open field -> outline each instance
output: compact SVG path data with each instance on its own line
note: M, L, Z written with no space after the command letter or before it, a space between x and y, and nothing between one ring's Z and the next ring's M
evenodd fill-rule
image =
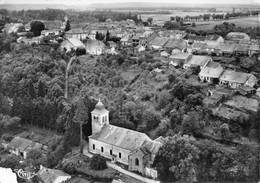
M197 31L202 30L209 30L213 29L215 25L223 24L224 22L233 23L238 27L243 27L241 28L250 27L255 27L260 26L260 19L256 16L252 16L254 17L249 17L237 19L223 20L213 21L212 19L211 21L195 22L196 23L196 27L191 28Z
M170 17L176 17L174 16L184 17L188 15L191 16L197 16L205 14L227 14L224 12L211 12L195 11L190 12L178 11L174 11L170 14L141 14L141 17L144 22L145 20L146 22L147 18L152 17L154 21L160 20L164 20L165 21L170 20Z

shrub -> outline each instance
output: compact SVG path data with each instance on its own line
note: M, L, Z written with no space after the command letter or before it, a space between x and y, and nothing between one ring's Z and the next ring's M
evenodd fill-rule
M90 168L94 170L102 170L106 168L107 168L106 161L106 159L100 155L98 154L96 154L91 158L90 163Z

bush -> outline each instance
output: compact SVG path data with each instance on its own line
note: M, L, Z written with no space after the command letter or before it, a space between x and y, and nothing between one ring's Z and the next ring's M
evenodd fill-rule
M102 170L106 168L107 168L106 161L106 159L100 155L98 154L96 154L91 158L90 163L90 168L94 170Z

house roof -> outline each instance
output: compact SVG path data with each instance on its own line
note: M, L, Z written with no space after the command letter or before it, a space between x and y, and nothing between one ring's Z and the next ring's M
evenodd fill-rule
M207 44L205 43L194 42L192 45L192 49L202 49L207 47Z
M94 134L91 136L89 138L109 144L113 145L132 151L138 148L142 145L145 140L152 140L144 133L143 133L131 130L124 128L118 127L113 125L105 124L102 129L101 132Z
M222 37L220 36L215 34L213 35L207 35L205 38L206 41L216 41L220 38L218 37Z
M159 46L163 46L169 39L170 38L162 37L157 37L155 38L149 42L150 45Z
M250 76L251 78L252 74L245 73L233 71L234 70L225 70L222 75L221 74L220 80L222 80L230 82L238 83L242 83L242 84L246 82L249 78Z
M247 52L248 50L248 45L245 45L239 44L235 47L234 51L236 51Z
M207 56L196 55L192 55L191 59L185 64L189 65L193 65L204 66L211 58Z
M249 48L249 50L258 51L260 50L259 46L257 45L250 45Z
M142 34L143 33L139 33L135 34L132 38L132 39L136 39L139 40L139 39Z
M75 38L67 38L68 41L75 47L85 47L85 46L79 39Z
M205 77L218 78L219 78L223 71L223 69L220 64L216 63L212 63L214 64L207 64L207 66L202 69L199 74L200 75ZM218 65L218 66L215 65L219 64Z
M106 46L105 45L102 41L98 40L87 40L86 45L86 49L89 49L95 47L101 48L100 47L102 48Z
M110 46L116 46L116 43L112 41L107 41Z
M190 40L199 41L205 41L205 36L201 36L191 35L189 37Z
M84 30L81 28L75 28L73 29L72 29L66 32L66 34L79 34L88 33L89 31Z
M220 43L217 47L217 49L219 49L226 52L233 52L236 46L235 44Z
M183 52L173 55L170 56L171 59L181 59L185 60L189 58L190 56L190 54L188 53L184 53Z
M14 137L11 142L10 142L8 146L11 147L18 149L21 151L25 151L29 149L40 149L42 146L42 144L35 142L32 141L24 138L18 137Z
M186 48L187 46L187 44L184 40L180 39L169 39L164 45L163 47L166 48L177 48L181 49L181 50Z
M142 38L147 38L155 31L148 30L146 31L139 36Z
M38 171L37 176L41 178L44 183L53 183L61 176L67 176L68 178L72 177L70 175L60 170L54 169L50 169L43 166L40 167L42 168Z

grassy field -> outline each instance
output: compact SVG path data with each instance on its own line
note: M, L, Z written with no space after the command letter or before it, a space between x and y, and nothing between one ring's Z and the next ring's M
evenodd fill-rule
M164 20L165 21L170 20L170 17L181 16L179 17L184 17L188 15L191 16L197 16L205 14L227 14L224 12L219 13L217 12L188 12L178 11L174 11L170 14L141 14L141 17L144 22L145 20L146 22L147 18L152 17L154 21L160 20Z
M249 17L237 19L224 20L214 21L210 21L196 22L196 27L192 28L193 29L197 31L200 30L208 30L213 29L215 25L223 24L224 22L233 23L238 27L243 27L241 28L250 27L255 27L260 26L260 20L256 16L254 17Z

